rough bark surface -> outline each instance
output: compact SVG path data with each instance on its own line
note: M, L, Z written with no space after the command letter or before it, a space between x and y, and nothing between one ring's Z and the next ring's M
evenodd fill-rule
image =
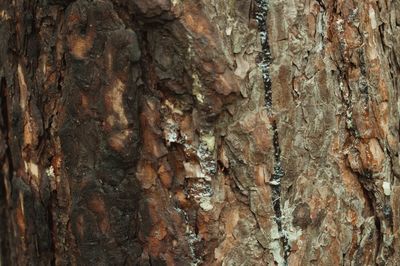
M400 4L399 0L319 0L315 1L251 0L79 0L73 1L45 0L0 0L0 163L1 167L0 198L0 265L400 265L400 164L399 160Z

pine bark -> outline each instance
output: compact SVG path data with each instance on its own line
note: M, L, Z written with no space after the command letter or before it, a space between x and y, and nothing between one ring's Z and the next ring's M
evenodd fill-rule
M400 5L399 0L322 0L310 1L256 0L81 0L71 1L49 0L0 0L0 225L1 265L400 265L400 163L399 159Z

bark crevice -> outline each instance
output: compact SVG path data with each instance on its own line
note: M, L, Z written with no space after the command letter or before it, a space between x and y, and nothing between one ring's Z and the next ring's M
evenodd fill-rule
M2 226L0 226L0 264L6 263L11 261L11 246L12 244L10 236L10 219L8 203L9 191L11 188L6 184L11 184L13 169L12 156L11 158L10 148L8 144L9 140L9 134L8 129L10 125L8 117L9 111L8 102L9 98L6 79L5 77L1 77L0 84L0 104L1 108L0 129L0 162L2 162L1 168L0 179L0 222Z
M268 13L268 0L256 0L257 8L256 15L261 43L262 51L260 55L261 59L259 66L262 73L265 97L265 107L270 120L273 139L274 164L273 168L273 172L269 183L272 191L272 206L275 213L275 217L274 219L277 225L281 243L284 262L287 266L290 252L290 245L283 222L281 190L282 178L285 176L281 161L281 153L277 123L273 114L272 89L272 83L270 75L270 67L272 60L269 42L268 23L267 25Z

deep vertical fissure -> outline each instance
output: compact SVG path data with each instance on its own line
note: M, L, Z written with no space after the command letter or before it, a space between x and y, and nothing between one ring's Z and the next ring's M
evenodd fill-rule
M287 265L288 257L290 252L290 248L287 236L283 227L283 223L282 218L283 218L281 206L281 181L284 175L284 172L281 163L281 152L279 142L279 134L278 134L276 122L275 121L272 123L273 135L274 157L275 160L273 172L270 183L272 191L272 195L273 207L275 214L275 220L277 224L279 233L280 233L281 241L283 247L284 257L285 262Z
M269 71L271 62L272 61L269 43L269 39L267 29L267 24L268 4L267 0L256 0L257 8L256 15L256 19L258 24L258 28L261 41L261 46L262 50L260 59L259 66L261 70L264 83L265 99L265 105L270 115L272 108L272 92L271 87L272 85Z
M0 265L6 265L11 262L10 253L11 255L9 234L7 230L8 227L7 224L9 220L7 197L7 193L6 186L7 178L11 180L13 171L12 159L10 149L8 143L8 130L10 126L9 124L8 115L9 111L7 101L8 97L7 92L7 85L6 80L2 76L0 86L0 104L1 110L0 127L4 140L4 154L0 154L0 159L2 162L1 168L0 183L0 221L2 226L0 226L1 237L0 240ZM9 170L6 173L5 169Z
M281 162L281 151L279 141L279 134L277 128L277 124L272 114L272 84L270 74L270 67L272 60L269 41L267 25L268 5L269 5L268 0L256 0L257 9L256 14L256 19L258 23L258 28L260 36L262 51L259 66L261 70L263 79L265 96L265 105L267 112L271 119L272 123L274 156L274 166L273 173L270 180L270 184L272 192L272 199L273 209L275 213L275 221L277 225L280 236L280 239L283 250L283 256L285 264L287 265L290 248L287 236L283 227L281 199L281 181L284 175L283 168Z

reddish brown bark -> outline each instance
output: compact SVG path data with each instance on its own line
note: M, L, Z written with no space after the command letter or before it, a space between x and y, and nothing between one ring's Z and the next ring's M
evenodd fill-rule
M399 261L399 156L399 44L400 7L398 1L295 1L133 0L58 1L2 0L0 8L0 76L1 80L0 153L1 172L0 193L0 219L1 263L5 265L335 265L397 265Z

